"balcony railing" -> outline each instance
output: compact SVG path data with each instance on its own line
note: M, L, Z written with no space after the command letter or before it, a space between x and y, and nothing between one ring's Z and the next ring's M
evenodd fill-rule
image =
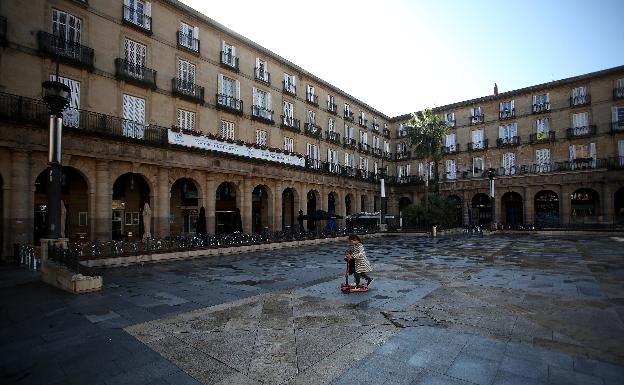
M311 137L316 138L321 138L322 132L320 127L315 124L308 122L304 124L304 134Z
M514 137L497 138L497 139L496 143L499 148L505 147L516 146L520 145L520 137L518 136L512 136Z
M566 132L566 135L568 139L575 138L581 138L595 136L596 134L596 126L594 125L587 125L589 126L584 126L578 127L568 128Z
M319 103L318 102L318 95L313 94L309 93L306 93L306 101L309 103L318 107Z
M327 111L335 115L337 115L337 105L328 101L327 104Z
M384 128L383 131L383 136L388 139L390 138L390 130L388 128Z
M515 117L515 108L511 108L513 109L506 109L499 111L499 118L500 120L509 119Z
M255 120L262 122L267 124L274 125L273 115L273 111L260 106L254 105L252 107L252 119Z
M484 122L484 114L480 114L482 115L471 116L470 119L470 124L474 125L476 124L480 124Z
M217 109L218 109L234 113L239 115L243 115L243 101L232 96L220 93L216 93L216 105Z
M467 145L467 151L475 151L484 150L488 148L488 139L484 139L483 141L477 142L469 142Z
M6 46L7 42L7 35L6 37L7 31L7 20L4 16L0 16L0 45L5 46Z
M370 146L366 143L360 143L362 142L358 143L358 151L362 153L369 154L370 152Z
M441 147L442 153L447 155L450 154L454 154L460 151L460 145L458 144L453 144L455 145L447 146L443 146L442 149Z
M270 85L271 81L270 78L270 74L266 69L262 68L255 67L254 71L255 77L255 79L263 82Z
M288 117L283 115L281 115L281 128L288 130L293 132L300 133L300 123L299 119L296 119L292 117Z
M340 144L340 134L334 131L325 131L325 138L326 140L335 144Z
M570 107L573 107L586 106L591 104L591 98L589 94L588 94L584 96L570 97Z
M172 91L173 95L178 96L189 101L198 103L204 105L204 87L198 85L192 82L189 82L179 78L172 78Z
M529 137L529 141L531 144L544 143L550 143L555 141L555 132L553 131L547 131L549 132L534 133L530 134Z
M389 184L412 185L420 185L424 184L424 179L420 176L410 175L408 175L404 176L393 176L387 179Z
M550 103L548 102L544 102L546 103L534 104L532 106L532 112L535 114L543 113L545 112L549 112L550 110Z
M624 87L617 88L617 87L613 89L613 96L614 100L617 100L624 99ZM1 34L1 30L0 32Z
M364 118L359 117L358 122L359 126L364 128L368 128L367 123L368 122L367 119L362 119Z
M411 152L409 151L403 151L395 153L395 160L403 160L410 159L411 157Z
M343 117L345 121L346 120L353 122L354 120L354 116L352 111L346 110L345 109Z
M139 10L123 5L123 22L128 25L132 26L141 31L152 35L152 21L151 17L144 14L143 10Z
M377 157L381 157L383 156L383 152L381 148L375 147L373 147L372 150L372 155Z
M284 92L293 96L296 96L296 85L290 82L286 82L284 79L282 82L283 86L283 90Z
M323 164L324 162L319 159L317 159L306 156L305 159L305 167L309 169L320 170L324 169L323 168Z
M77 132L105 137L112 137L129 141L148 142L163 145L168 142L167 129L162 127L145 124L107 115L84 110L72 109L72 119L64 119L64 127L70 132ZM30 125L47 128L49 116L49 110L43 101L8 94L0 93L0 120L18 124Z
M181 31L177 31L177 41L178 47L186 50L192 53L199 54L200 50L200 40L195 38L194 38L192 34L186 34Z
M221 51L220 54L220 61L222 65L223 66L227 68L231 69L235 71L239 71L239 58L235 56L230 52Z
M94 51L91 47L84 46L78 43L69 41L52 34L43 31L39 31L37 36L38 38L38 46L39 52L52 57L57 57L64 62L93 71L94 67Z
M344 137L343 140L343 147L355 150L357 150L357 142L356 140L352 138L348 138Z
M624 132L624 120L620 120L618 121L612 122L611 127L611 133L614 134L620 132Z
M384 158L388 160L392 160L393 158L393 157L392 153L385 151L384 151L382 155L383 157Z
M156 71L138 64L134 63L122 58L117 58L115 61L116 77L118 78L137 85L147 87L152 89L156 89Z

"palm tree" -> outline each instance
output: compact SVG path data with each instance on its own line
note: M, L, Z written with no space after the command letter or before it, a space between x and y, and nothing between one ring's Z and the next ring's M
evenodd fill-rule
M443 157L442 148L443 139L447 133L447 123L439 116L434 114L430 108L423 111L412 113L408 123L407 134L409 141L409 146L413 149L415 157L425 159L426 164L425 179L425 208L428 209L429 205L429 199L428 195L429 189L429 175L430 163L433 162L435 179L439 181L438 174L438 166ZM436 182L436 195L439 187Z

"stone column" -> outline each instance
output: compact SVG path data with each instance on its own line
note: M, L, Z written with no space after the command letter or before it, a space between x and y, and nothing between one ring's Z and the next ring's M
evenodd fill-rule
M11 182L9 223L10 235L6 241L11 251L14 243L28 243L33 233L33 228L32 213L30 216L28 211L33 211L33 207L29 207L29 197L33 194L30 188L30 171L29 154L24 151L15 151L12 153L11 176Z
M560 224L570 224L571 208L571 202L570 193L571 195L570 188L566 185L562 185L559 190L560 212Z
M320 209L324 211L328 211L328 196L327 189L325 185L322 185L320 190L321 200Z
M2 193L2 205L3 203L2 211L3 217L1 218L2 222L2 248L1 252L2 257L12 256L13 253L12 246L10 243L11 231L11 224L10 220L11 214L11 189L9 184L7 181L3 181L2 191L0 193Z
M600 198L601 212L599 213L602 217L602 222L609 223L614 223L615 218L614 217L614 199L612 187L609 183L601 182L601 194Z
M283 220L282 215L282 195L283 187L282 182L278 181L274 184L273 195L273 216L272 231L282 231L282 224Z
M357 190L353 189L355 190L352 190L352 195L354 199L354 202L352 202L352 206L354 211L354 213L358 213L362 211L361 208L361 197Z
M243 186L241 194L242 198L241 203L241 211L243 232L248 234L252 233L253 228L252 219L252 189L253 189L251 177L247 176L243 181L242 186Z
M158 168L156 190L154 206L152 209L154 226L154 236L159 237L165 237L170 235L170 196L169 173L169 169L164 167Z
M96 230L95 220L94 220L96 208L97 201L95 188L97 187L92 184L97 181L91 181L91 186L88 192L88 240L92 242L96 240L95 232Z
M112 200L113 184L110 179L110 163L106 161L97 161L96 165L95 196L95 201L94 210L92 216L94 218L93 223L94 228L93 237L95 240L106 241L112 239Z
M533 188L529 187L524 187L524 212L525 224L534 224L535 219L534 216L535 211L534 206L534 193Z
M216 183L213 176L209 174L206 178L206 182L204 194L204 205L206 213L207 234L215 234L216 232Z

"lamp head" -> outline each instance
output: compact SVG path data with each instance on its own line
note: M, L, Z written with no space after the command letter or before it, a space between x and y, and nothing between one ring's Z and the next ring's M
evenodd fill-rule
M42 84L42 93L44 101L52 113L52 114L59 115L69 105L71 93L69 86L57 81L44 81Z
M487 177L491 180L493 180L495 175L496 175L496 170L493 168L489 168L487 171Z

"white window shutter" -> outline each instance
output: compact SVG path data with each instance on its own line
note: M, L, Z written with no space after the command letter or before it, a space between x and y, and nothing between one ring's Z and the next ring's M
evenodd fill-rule
M235 60L234 59L236 56L236 47L234 46L232 46L232 55L233 59L232 60L232 64L235 64Z
M612 109L612 122L614 123L618 121L618 107L613 106Z
M223 76L224 75L220 74L218 76L218 87L219 93L220 93L224 94L223 85Z
M505 126L499 126L499 138L505 138Z
M517 123L513 123L511 126L511 131L510 136L513 137L517 136Z
M193 38L198 39L199 39L199 28L197 27L193 27Z
M271 93L267 93L267 110L272 111L272 98Z
M513 109L515 108L515 100L511 100L510 104L510 108Z
M235 81L236 91L235 98L240 100L241 99L240 92L240 81L238 80Z
M254 105L258 105L258 93L256 88L254 87L252 87L253 103Z
M595 143L590 143L589 146L589 156L594 160L596 160L596 147Z
M296 77L294 74L292 77L293 86L297 87L296 86Z
M144 14L149 17L151 17L151 2L145 2L144 9Z
M533 101L532 104L535 105L537 104L537 96L535 95L533 95L532 98Z
M225 52L226 50L226 44L225 40L222 40L222 51Z
M619 140L618 143L618 156L620 157L624 157L624 140ZM622 165L622 160L620 160L620 165Z
M129 0L124 0L124 5L127 7L129 7L130 3L129 5Z
M256 58L256 68L259 68L260 66L260 58Z
M570 161L574 161L576 157L575 151L575 147L574 145L570 145L569 148L569 155Z

